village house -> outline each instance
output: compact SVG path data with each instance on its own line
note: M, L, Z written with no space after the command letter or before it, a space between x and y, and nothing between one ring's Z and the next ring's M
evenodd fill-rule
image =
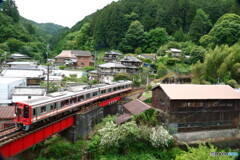
M90 51L83 51L73 50L72 53L74 55L77 57L77 67L81 67L90 66L94 64L94 57L91 53Z
M120 63L107 63L99 65L99 69L98 70L90 71L89 74L90 72L89 76L89 80L99 80L99 82L104 83L111 83L113 81L114 77L116 74L126 72L126 66L125 66Z
M176 132L199 130L219 129L236 128L239 126L240 104L240 94L228 85L205 85L183 84L161 84L156 86L152 90L152 106L165 112L166 112L167 118L166 122L168 125L168 127Z
M120 58L118 57L122 56L122 54L118 52L112 51L108 51L110 52L105 52L104 59L105 62L115 62Z
M55 60L56 65L63 65L72 66L76 66L77 61L77 57L71 53L71 50L63 50L59 55L55 57L56 61Z
M181 56L182 50L181 50L174 48L170 48L169 50L165 51L168 55L170 53L172 56L173 57L179 58Z
M139 72L139 68L141 65L142 61L137 58L133 56L126 56L120 60L121 64L125 66L126 66L126 72L130 74L138 73Z
M72 50L63 50L59 55L55 57L56 59L56 64L59 65L66 65L70 67L82 67L89 66L94 64L94 56L92 55L90 51Z

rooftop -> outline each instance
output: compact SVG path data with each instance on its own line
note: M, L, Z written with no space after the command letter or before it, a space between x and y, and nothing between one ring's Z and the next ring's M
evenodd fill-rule
M204 85L186 84L161 84L156 86L152 89L154 89L158 87L162 88L163 90L166 94L171 100L193 99L240 99L240 94L237 92L231 87L227 85Z
M143 102L137 99L135 100L130 102L123 105L126 110L129 110L127 111L133 115L136 115L147 110L151 108L150 106Z
M108 51L110 52L105 52L106 56L107 54L114 55L120 55L118 56L123 55L121 53L114 51Z
M15 88L12 95L17 96L15 95L20 96L25 96L23 95L28 96L28 95L35 96L44 96L44 95L46 92L46 88L44 87L15 87Z
M54 58L75 58L77 57L73 55L71 50L63 50L59 55Z
M24 62L20 61L22 62L9 62L6 64L11 65L37 65L37 62Z
M16 107L12 106L0 106L0 119L13 119L14 117L14 108Z
M10 57L14 59L30 59L30 57L26 55L17 53L13 54L10 56Z
M156 54L141 54L138 56L143 57L147 59L155 59L156 58Z
M179 53L183 51L175 48L171 48L168 50L164 52L178 52Z
M87 57L92 56L92 55L90 51L76 50L72 50L71 53L76 56L80 56L85 57L86 56Z
M44 77L44 70L42 69L21 69L13 68L10 68L3 70L1 74L4 76L2 77L23 77L40 78Z
M102 68L125 68L127 67L119 63L106 63L104 64L100 64L99 67Z
M123 61L127 62L125 61L132 62L143 62L137 58L133 56L126 56L120 60L122 62Z

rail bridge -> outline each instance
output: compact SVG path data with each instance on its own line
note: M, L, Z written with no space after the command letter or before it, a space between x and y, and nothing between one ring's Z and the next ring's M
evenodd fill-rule
M72 142L77 141L80 134L81 138L86 138L88 134L91 129L96 123L100 122L102 118L109 114L114 114L121 113L122 111L121 103L123 102L125 96L137 94L142 92L145 88L141 88L132 90L132 92L103 101L95 104L92 104L85 108L80 111L66 115L64 118L57 120L39 128L29 131L18 130L17 128L11 128L6 130L0 131L0 152L5 158L9 158L14 156L45 140L49 138L55 134L60 133Z

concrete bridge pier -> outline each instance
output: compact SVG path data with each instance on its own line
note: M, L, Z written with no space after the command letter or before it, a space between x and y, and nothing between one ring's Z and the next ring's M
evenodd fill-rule
M102 118L103 118L110 114L110 115L114 115L118 113L120 114L123 112L122 105L116 104L118 103L103 107L100 107L96 105L87 110L83 110L75 114L75 125L66 130L61 133L62 136L67 138L69 141L74 143L75 142L80 139L86 139L89 133L94 127L97 123L101 122Z

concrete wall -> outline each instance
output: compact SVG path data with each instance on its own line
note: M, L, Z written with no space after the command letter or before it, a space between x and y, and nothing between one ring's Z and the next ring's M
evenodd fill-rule
M122 106L117 104L114 104L110 106L102 107L96 106L96 107L89 111L84 112L82 111L76 114L75 117L75 125L63 132L61 134L65 137L72 142L75 142L80 139L86 139L89 133L94 127L97 123L101 122L102 118L103 118L110 114L113 115L122 113Z

